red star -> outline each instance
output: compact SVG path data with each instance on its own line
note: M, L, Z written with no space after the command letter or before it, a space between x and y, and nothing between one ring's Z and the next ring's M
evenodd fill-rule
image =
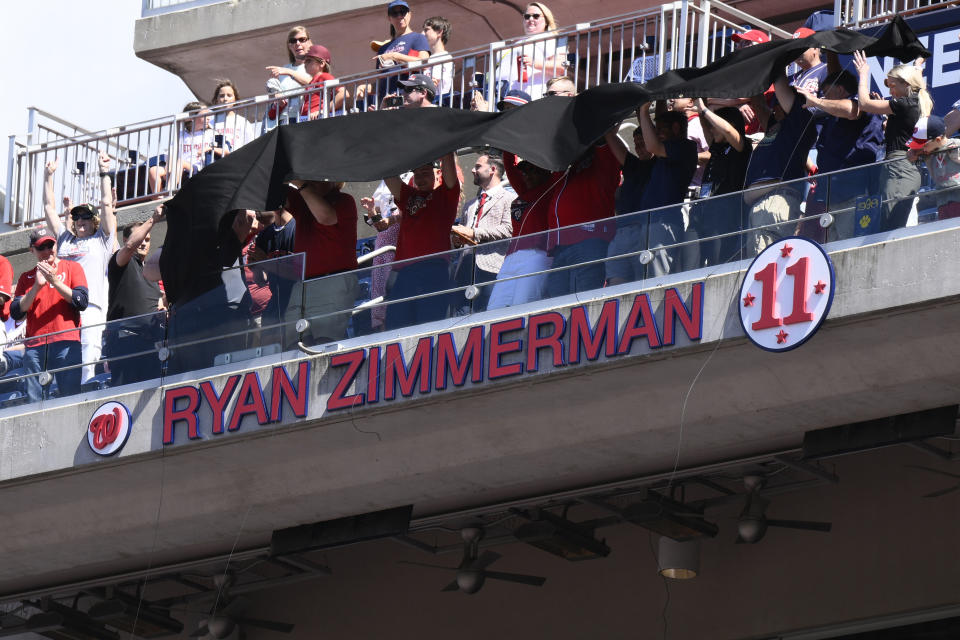
M821 280L814 285L814 293L817 294L822 294L826 286L826 283L825 283Z
M753 303L755 299L755 296L750 293L749 293L744 297L743 301L745 307L749 307L753 306Z
M785 258L789 257L793 249L789 244L784 244L784 245L781 249L781 257Z
M786 342L789 334L787 333L786 333L782 328L778 334L776 334L778 344L782 344Z

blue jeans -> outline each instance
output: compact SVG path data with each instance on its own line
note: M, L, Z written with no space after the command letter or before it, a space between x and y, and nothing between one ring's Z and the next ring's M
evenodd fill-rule
M27 374L36 374L49 369L60 369L64 367L72 367L64 371L58 371L53 374L57 383L59 396L63 397L79 393L81 384L81 345L79 341L64 340L53 342L47 345L40 345L26 348L23 357L23 365ZM41 386L37 375L32 375L26 379L27 396L30 402L36 402L49 396L49 386L45 389Z
M547 279L545 297L554 297L601 288L604 284L605 272L605 264L601 262L556 271L558 268L569 267L589 261L605 258L607 253L608 241L601 238L590 238L574 244L559 246L554 250L552 267L555 271L550 273Z

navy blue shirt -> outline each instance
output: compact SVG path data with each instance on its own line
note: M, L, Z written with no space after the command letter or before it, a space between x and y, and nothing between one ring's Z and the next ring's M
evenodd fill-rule
M697 143L687 138L664 141L666 157L656 157L654 163L647 188L644 192L641 201L641 209L645 210L682 203L686 195L688 187L697 168Z
M785 181L803 177L806 173L805 165L808 154L816 139L816 129L812 123L812 115L796 100L791 110L782 121L770 129L754 150L748 169L745 184L748 187L763 181Z
M882 120L879 115L861 112L860 117L854 120L824 115L821 134L816 144L818 171L822 173L873 163L883 159L884 151L884 137Z
M282 255L286 255L294 252L294 243L296 228L296 220L292 219L285 225L278 227L275 223L266 228L258 234L255 240L255 245L266 253L269 258L277 257Z
M615 201L615 212L620 215L643 210L643 196L649 182L655 159L641 160L636 156L628 152L622 167L622 183L617 193Z

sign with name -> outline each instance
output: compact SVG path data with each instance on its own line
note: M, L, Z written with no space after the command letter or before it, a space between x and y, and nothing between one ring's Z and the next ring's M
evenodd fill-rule
M95 411L88 424L87 435L88 445L93 452L101 456L111 456L122 449L130 435L132 419L129 409L121 403L112 401L103 404Z
M165 391L163 405L163 445L174 445L178 431L192 440L231 434L253 424L264 426L281 422L286 408L296 419L315 418L341 410L394 402L400 399L449 391L469 384L473 386L548 369L556 370L592 361L644 354L675 345L699 341L703 334L704 282L689 284L686 298L675 288L666 288L656 302L646 293L511 318L472 327L365 347L297 363L296 370L283 365L274 366L266 382L255 370L175 387ZM311 366L319 373L311 383Z
M785 351L796 348L812 337L828 314L834 295L835 272L830 258L818 243L799 237L789 237L766 247L755 259L746 273L740 289L739 318L745 333L754 344L768 351Z

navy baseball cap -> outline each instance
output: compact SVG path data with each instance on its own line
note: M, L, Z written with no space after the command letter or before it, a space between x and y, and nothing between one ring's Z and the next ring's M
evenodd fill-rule
M503 99L497 103L497 108L502 111L507 103L516 106L522 106L532 101L531 96L526 92L519 90L510 90Z
M388 14L392 10L396 8L405 8L409 13L410 8L407 2L403 0L394 0L389 3L387 8Z

